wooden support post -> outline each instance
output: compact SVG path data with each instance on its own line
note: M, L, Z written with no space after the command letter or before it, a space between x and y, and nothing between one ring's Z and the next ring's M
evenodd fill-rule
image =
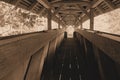
M81 17L80 22L80 29L82 29L83 28L82 19Z
M60 20L58 20L58 29L60 29Z
M52 16L51 9L48 9L48 16L47 14L48 20L48 30L51 30L52 28L52 23L51 25L52 20L51 22L52 18Z
M90 30L94 30L94 17L93 8L90 8Z

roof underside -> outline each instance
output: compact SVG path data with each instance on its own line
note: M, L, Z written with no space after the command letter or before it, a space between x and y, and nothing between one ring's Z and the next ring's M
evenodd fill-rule
M39 15L45 16L46 18L47 14L47 10L50 9L51 9L52 13L53 20L58 20L65 23L67 25L79 25L80 19L82 19L84 21L88 19L89 19L90 14L89 16L90 7L91 8L95 9L94 10L94 16L96 16L104 13L115 9L120 7L120 0L1 0L3 1L14 5L30 11L35 13Z

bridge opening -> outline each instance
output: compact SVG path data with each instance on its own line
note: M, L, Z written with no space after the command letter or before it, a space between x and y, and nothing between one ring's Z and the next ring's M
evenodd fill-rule
M66 30L67 34L67 38L73 38L73 34L75 30L73 26L68 26Z

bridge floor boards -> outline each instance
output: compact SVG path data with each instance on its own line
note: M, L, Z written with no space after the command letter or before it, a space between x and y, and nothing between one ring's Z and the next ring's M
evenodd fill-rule
M82 80L81 78L81 74L82 74L80 69L81 65L80 66L81 62L80 49L80 48L77 43L77 41L73 38L67 38L69 39L64 39L61 45L57 51L56 51L52 64L52 66L51 70L50 70L44 68L43 71L42 75L41 80ZM44 66L48 67L45 65L43 66L46 67Z

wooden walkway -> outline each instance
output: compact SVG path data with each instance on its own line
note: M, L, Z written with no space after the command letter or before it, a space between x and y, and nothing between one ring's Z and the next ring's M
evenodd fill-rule
M64 40L59 48L56 52L51 64L44 65L44 67L42 75L41 80L83 80L82 78L85 74L84 75L83 65L79 65L82 64L83 60L82 62L82 56L80 55L81 51L80 53L80 47L78 45L76 40L72 38L68 38L70 39L64 39ZM50 69L50 65L52 64L52 66ZM49 69L48 67L49 65ZM81 69L82 67L82 71Z

